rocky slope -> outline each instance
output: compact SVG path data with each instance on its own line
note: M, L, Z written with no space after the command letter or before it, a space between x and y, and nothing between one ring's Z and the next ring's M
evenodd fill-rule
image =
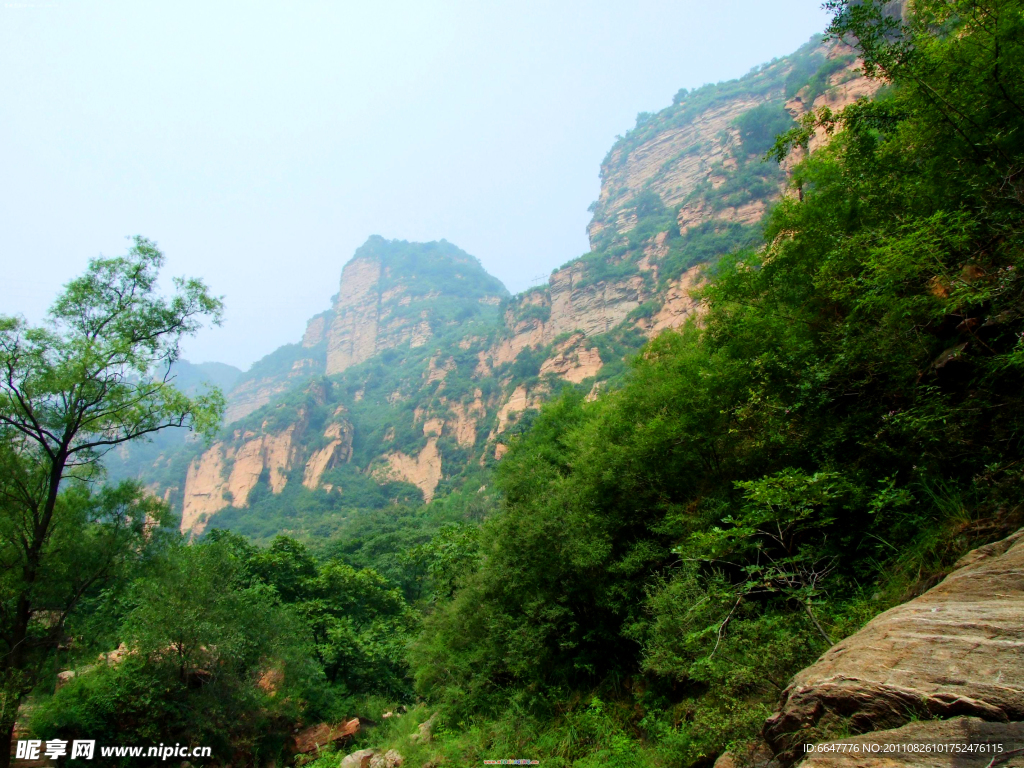
M284 528L298 535L310 532L313 520L398 501L427 501L454 490L486 487L489 468L503 454L509 435L529 425L530 412L567 385L594 396L624 374L625 362L647 339L700 313L691 291L700 285L703 266L723 254L756 243L761 217L786 189L786 170L760 160L776 134L795 124L793 119L824 103L836 107L873 92L848 50L810 42L794 54L758 68L742 79L678 94L670 107L654 115L641 115L635 128L617 142L601 165L602 188L589 229L591 252L554 270L546 285L513 297L470 256L447 242L416 244L371 237L345 266L331 307L312 318L301 341L279 349L254 365L228 392L225 433L212 446L191 446L173 456L161 455L140 474L181 512L183 530L201 533L212 520L258 537Z
M901 764L928 766L1024 764L1020 748L1024 746L1024 529L1003 540L972 551L955 565L952 573L923 595L877 616L861 630L829 649L816 663L797 674L782 695L778 711L765 723L763 734L778 764L787 765L807 756L803 764L819 768L833 765L874 766ZM808 754L803 744L827 722L828 727L867 734L824 744ZM951 746L985 743L1001 748L999 752L957 751ZM719 767L768 760L740 760L730 754ZM926 751L915 746L938 744L951 748Z

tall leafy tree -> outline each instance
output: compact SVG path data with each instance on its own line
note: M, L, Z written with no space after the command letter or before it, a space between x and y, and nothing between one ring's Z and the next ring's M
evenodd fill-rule
M0 316L0 762L0 768L8 764L12 734L21 699L36 685L42 664L61 639L67 618L87 593L100 587L137 555L148 534L147 520L159 514L161 506L133 485L96 491L105 452L170 427L189 427L209 432L218 424L224 398L216 391L189 398L175 388L171 365L179 358L181 339L198 331L204 319L221 320L222 304L199 279L176 278L170 298L157 293L158 274L165 258L153 243L138 236L124 257L91 259L86 273L67 284L41 326L33 327L20 318Z

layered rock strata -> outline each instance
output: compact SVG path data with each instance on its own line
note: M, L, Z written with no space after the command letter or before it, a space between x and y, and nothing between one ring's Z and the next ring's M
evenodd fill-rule
M914 722L899 728L875 732L814 746L801 763L802 768L992 768L996 766L1011 768L1024 768L1024 722L990 722L970 717L959 717L949 720Z
M860 631L832 647L814 664L797 674L783 693L778 711L764 724L763 735L774 751L785 759L794 760L801 733L829 713L847 720L854 730L865 731L895 727L915 718L944 718L971 716L994 722L1024 721L1024 530L1006 539L971 552L945 580L919 597L878 615Z

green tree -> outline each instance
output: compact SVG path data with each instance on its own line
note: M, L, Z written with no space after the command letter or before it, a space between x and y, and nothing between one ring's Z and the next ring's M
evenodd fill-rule
M246 765L262 764L279 757L315 691L323 685L323 675L312 659L308 632L289 607L281 605L273 588L251 579L231 542L209 541L187 546L178 540L163 553L152 573L133 582L127 591L128 614L118 630L125 647L117 662L79 671L73 682L42 703L31 724L39 738L91 738L107 744L176 743L211 746L220 764L244 759Z
M205 317L219 323L222 305L199 280L178 278L170 299L157 295L157 279L164 257L152 242L138 236L124 257L92 259L85 274L65 285L41 327L31 327L21 318L0 317L0 581L0 766L8 765L10 741L20 701L37 682L40 666L61 638L65 621L88 590L97 588L132 557L145 538L145 515L156 515L158 505L146 500L140 489L126 486L114 491L91 492L102 475L101 459L106 451L170 427L189 427L211 432L218 423L224 400L217 391L189 397L176 390L170 368L179 357L181 338L196 332Z

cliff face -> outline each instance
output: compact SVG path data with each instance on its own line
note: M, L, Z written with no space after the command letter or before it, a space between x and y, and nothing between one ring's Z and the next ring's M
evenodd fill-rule
M451 324L454 314L472 313L475 305L497 306L509 293L500 282L486 274L476 260L444 241L409 251L397 250L381 237L371 237L343 269L340 287L332 312L333 316L326 334L326 374L337 374L381 352L407 343L414 348L424 346L434 335L439 325Z
M610 230L623 235L637 225L638 218L631 204L641 192L649 190L657 194L666 206L676 206L682 203L697 189L698 185L711 179L719 169L728 170L727 163L734 163L739 134L733 124L737 117L759 105L762 100L746 92L734 98L712 103L678 127L667 126L634 144L621 140L603 162L601 171L602 187L595 209L595 215L588 228L592 244Z
M509 295L501 282L486 273L477 260L447 242L409 244L370 237L343 268L339 290L330 309L310 319L300 344L281 348L260 362L229 392L225 420L230 425L271 402L275 397L316 376L338 374L384 351L406 344L422 348L438 333L458 322L458 318L477 315L481 308L494 308Z
M378 351L377 345L382 298L380 284L382 265L379 257L357 255L345 267L342 273L340 289L334 309L334 316L327 333L327 375L339 373L354 364L367 359Z
M860 98L871 98L880 85L861 76L853 51L846 46L811 42L794 54L756 69L737 81L678 94L672 106L654 115L643 115L635 128L617 142L601 165L602 188L588 231L594 249L634 229L644 216L644 205L654 199L673 211L681 234L708 221L756 224L785 187L785 176L760 161L776 134L793 125L791 120L819 107L841 108ZM813 152L825 139L817 136L811 147Z
M343 408L339 408L322 434L331 441L319 450L311 447L313 435L303 414L299 414L298 420L279 430L265 422L260 432L236 430L227 438L216 442L191 461L185 478L180 530L197 535L202 533L213 516L229 506L240 509L248 506L250 494L262 480L272 495L280 495L286 488L293 470L302 470L302 485L311 490L317 490L325 470L351 459L353 430Z
M694 292L703 280L703 267L723 254L758 243L761 218L787 187L786 169L760 160L776 136L809 110L825 105L837 108L874 92L849 50L810 43L793 55L759 68L739 80L680 93L662 113L641 116L635 129L617 142L601 165L602 188L589 229L592 251L553 271L547 285L513 297L470 256L447 242L411 243L371 237L343 268L339 289L329 308L311 319L300 342L281 348L254 365L229 392L225 435L205 451L192 446L184 478L154 484L157 493L181 487L182 530L200 533L214 520L254 536L253 521L270 519L295 534L315 527L317 514L391 503L429 502L440 493L486 485L486 473L543 402L566 386L576 386L592 400L626 371L624 363L649 338L700 315Z

